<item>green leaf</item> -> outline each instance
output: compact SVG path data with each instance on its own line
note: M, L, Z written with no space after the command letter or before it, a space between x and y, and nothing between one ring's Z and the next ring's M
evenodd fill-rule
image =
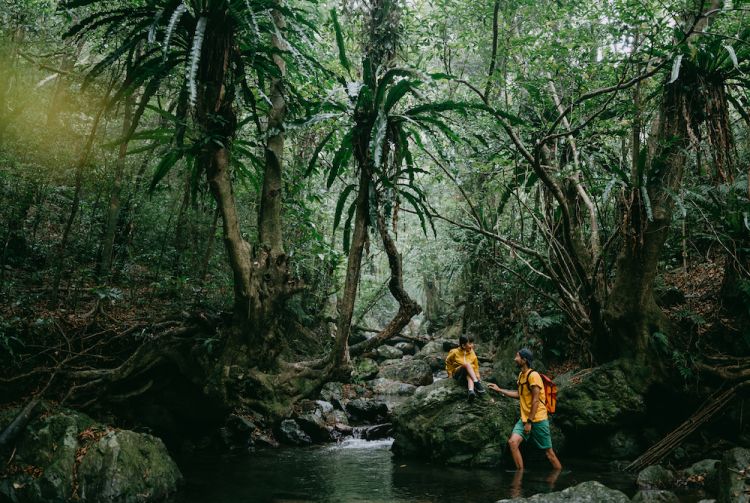
M679 76L680 69L683 56L684 55L680 54L675 58L673 65L670 79L668 83L670 84L676 81Z
M153 191L157 185L168 173L171 169L183 156L183 151L179 150L170 150L160 161L155 170L154 176L150 185L149 191Z
M350 184L343 190L339 197L335 211L334 222L333 226L334 232L338 227L342 214L343 208L349 196L356 187L356 184Z
M350 240L351 228L352 220L354 216L357 204L356 198L349 207L347 219L344 226L343 241L343 248L344 252L348 255L350 246Z
M334 156L332 166L327 179L326 187L330 188L341 170L347 165L352 153L352 144L353 130L350 130L344 137L341 142L340 146Z
M339 61L343 68L350 72L351 66L349 61L346 55L345 45L341 27L338 20L335 8L331 10L331 17L334 27L338 52Z

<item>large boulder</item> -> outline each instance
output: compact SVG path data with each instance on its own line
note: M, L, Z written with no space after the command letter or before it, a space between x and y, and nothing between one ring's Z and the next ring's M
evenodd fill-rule
M607 432L622 426L626 426L634 420L643 417L646 411L645 401L633 376L629 370L617 361L576 374L563 376L556 380L559 388L556 418L558 424L566 434L573 433L588 435L597 432Z
M542 493L526 498L503 499L496 503L533 503L600 503L604 502L611 503L625 503L631 500L621 491L611 489L596 481L588 481L566 489L562 491L550 493Z
M442 380L427 386L418 388L415 394L394 409L394 443L392 449L397 456L420 457L455 465L477 465L494 466L501 462L505 453L506 440L518 416L518 402L511 400L495 400L489 397L479 398L471 403L466 400L466 389L449 380Z
M150 435L109 428L78 412L44 405L44 412L26 427L16 443L15 455L6 469L6 476L0 482L0 494L14 503L62 502L75 498L85 502L130 503L161 500L174 491L183 477L161 440ZM1 429L8 425L0 424Z
M312 444L312 440L309 436L294 419L286 419L281 422L276 433L280 441L286 444L299 446Z
M174 491L176 484L182 477L178 467L168 455L165 447L161 440L153 436L125 430L118 431L109 430L104 436L88 448L78 468L79 495L82 501L112 502L125 503L161 500Z
M729 449L724 455L719 470L719 484L718 503L750 503L750 449L740 448Z
M384 401L359 398L349 401L346 405L346 411L354 422L383 422L388 418L389 412L387 404Z
M380 377L410 384L417 386L421 386L431 384L433 380L432 370L428 364L422 360L416 359L411 360L405 360L398 363L386 366L381 368L379 373Z

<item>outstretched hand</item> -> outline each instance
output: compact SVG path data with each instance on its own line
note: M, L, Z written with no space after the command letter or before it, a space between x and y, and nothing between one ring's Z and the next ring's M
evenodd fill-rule
M501 390L497 384L491 383L487 383L487 387L490 389L499 393L501 392Z

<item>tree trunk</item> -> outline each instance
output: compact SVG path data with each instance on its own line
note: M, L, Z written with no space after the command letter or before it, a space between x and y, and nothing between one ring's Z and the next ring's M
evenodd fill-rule
M284 95L284 80L286 73L286 65L280 54L274 54L273 59L279 71L279 76L272 79L270 96L271 106L268 116L267 139L265 153L264 177L259 219L259 241L261 247L267 247L270 251L271 260L274 260L284 253L283 244L281 207L282 199L282 173L284 142L284 121L286 113L286 103ZM272 44L275 49L282 52L287 50L286 43L281 37L284 32L286 25L284 18L280 12L273 10L272 15L277 31L272 38Z
M360 277L362 256L367 236L367 225L369 217L369 188L370 184L369 175L365 167L361 165L354 221L354 228L348 257L345 284L343 293L339 301L339 316L337 324L336 340L333 361L334 366L343 372L350 367L350 359L348 342L351 331L351 324ZM367 162L364 157L362 162Z
M102 246L102 252L99 270L99 274L104 277L108 276L110 272L112 264L116 231L121 208L121 196L123 180L123 176L128 145L128 140L126 139L119 145L118 156L115 166L115 170L108 208L107 214L107 218ZM127 135L131 127L133 102L131 97L128 97L125 102L122 129L123 136Z
M629 209L624 216L622 244L616 263L616 273L609 297L605 316L611 331L611 339L599 348L605 357L625 356L644 357L647 353L651 335L656 332L666 333L669 329L668 320L655 301L653 287L662 250L671 225L674 203L671 194L679 192L686 161L686 152L690 145L689 128L697 127L695 113L703 107L696 100L699 95L696 83L683 77L665 87L659 113L653 125L649 145L649 161L646 184L631 191ZM689 76L691 71L685 69L681 74Z

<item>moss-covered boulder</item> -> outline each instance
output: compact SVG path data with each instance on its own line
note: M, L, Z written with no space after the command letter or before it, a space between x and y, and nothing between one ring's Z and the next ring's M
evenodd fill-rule
M604 502L613 503L625 503L631 500L621 491L611 489L596 481L588 481L558 492L537 494L527 498L522 498L506 499L498 501L497 503L574 503L600 503Z
M636 482L639 488L648 490L649 489L666 489L674 486L676 479L674 472L660 465L653 465L645 468L638 474Z
M596 432L610 432L621 427L625 427L634 420L642 418L647 410L639 377L628 367L618 362L613 362L586 371L560 377L557 381L559 388L556 418L557 423L566 434L573 433L589 435Z
M518 417L518 402L490 397L479 398L472 402L467 401L466 390L451 380L441 380L430 385L418 388L414 395L395 408L393 417L394 437L393 452L398 456L426 458L453 465L476 465L495 466L503 460L507 438Z
M82 501L113 502L125 503L161 500L174 491L177 483L182 477L178 468L168 454L161 440L150 435L124 430L109 430L103 437L89 447L78 468L79 495Z
M352 378L356 381L362 381L372 379L377 375L380 369L376 361L370 358L359 358L354 361L353 364Z
M134 503L161 500L175 490L182 476L161 440L150 435L109 428L96 422L86 415L68 409L56 408L45 405L39 417L28 425L17 441L15 455L5 468L5 472L0 482L0 495L13 502L63 502L72 499L88 502Z

